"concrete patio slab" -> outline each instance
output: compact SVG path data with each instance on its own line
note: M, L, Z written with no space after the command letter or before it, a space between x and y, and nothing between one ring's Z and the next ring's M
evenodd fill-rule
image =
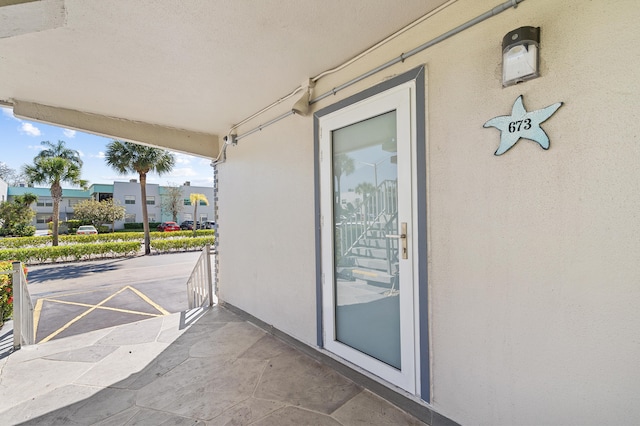
M50 425L55 424L84 425L95 424L104 426L165 424L180 425L361 425L421 425L425 423L370 392L330 367L271 334L261 327L223 307L216 306L185 327L185 315L177 314L61 339L22 349L5 358L0 375L0 424Z

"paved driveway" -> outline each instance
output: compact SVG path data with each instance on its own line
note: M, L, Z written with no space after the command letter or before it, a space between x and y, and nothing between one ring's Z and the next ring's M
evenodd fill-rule
M29 289L35 306L36 342L43 342L108 327L166 315L187 309L186 282L201 252L190 252L121 259L114 259L86 262L31 266L28 273Z

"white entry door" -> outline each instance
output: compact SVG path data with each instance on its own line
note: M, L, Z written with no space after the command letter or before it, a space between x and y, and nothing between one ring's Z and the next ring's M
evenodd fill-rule
M319 119L322 270L322 300L323 344L327 350L412 393L416 393L416 290L414 285L413 214L412 204L414 171L412 157L415 136L414 83L409 82L324 116Z

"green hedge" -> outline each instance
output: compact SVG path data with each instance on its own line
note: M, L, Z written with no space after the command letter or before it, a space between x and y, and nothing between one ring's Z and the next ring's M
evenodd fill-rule
M129 230L136 230L138 229L142 230L143 228L143 223L125 223L124 225L124 229ZM150 229L156 229L158 225L159 225L163 222L149 222L149 225Z
M109 242L97 244L86 244L64 245L53 247L34 247L10 249L4 249L0 250L0 260L16 260L26 263L37 263L76 260L87 260L99 257L116 257L132 255L140 251L140 243L136 241L132 242Z
M0 238L0 248L8 248L35 247L40 246L51 245L52 241L52 236L33 236L31 237L24 237L4 238Z
M214 241L214 237L206 236L205 237L187 238L175 239L153 240L151 242L151 247L156 251L162 253L176 251L185 251L202 250L207 243L213 245Z
M126 233L116 233L85 235L63 235L59 236L59 244L66 245L82 243L100 243L109 242L132 241L144 242L144 232L128 232ZM12 248L35 247L50 246L52 242L52 236L36 236L33 237L0 238L0 249L5 248ZM150 232L150 237L152 240L161 239L174 239L180 237L191 237L194 231L176 231L174 232ZM215 230L197 230L197 237L214 235Z

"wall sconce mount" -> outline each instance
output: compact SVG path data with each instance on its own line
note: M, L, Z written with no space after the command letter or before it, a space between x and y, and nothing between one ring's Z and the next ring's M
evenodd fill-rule
M503 59L502 86L506 87L532 79L539 77L539 63L540 27L523 26L510 32L504 36L502 44Z

